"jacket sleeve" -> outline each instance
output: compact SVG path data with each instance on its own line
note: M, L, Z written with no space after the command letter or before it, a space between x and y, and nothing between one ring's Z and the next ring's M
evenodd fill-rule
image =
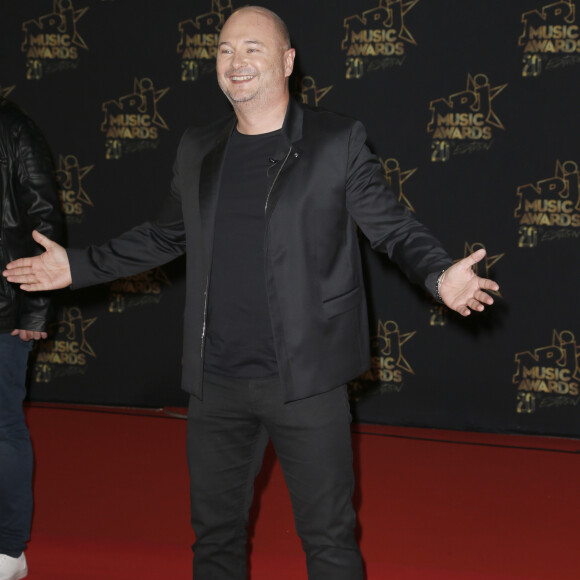
M99 246L90 246L84 249L68 249L67 254L70 262L73 288L80 288L110 281L123 277L134 275L166 263L184 253L186 244L180 186L180 170L184 138L182 138L173 170L174 174L170 191L158 216L154 221L146 222Z
M392 190L388 187L379 162L366 144L366 132L362 124L358 121L353 124L350 136L348 153L346 202L348 211L370 242L373 249L386 253L399 267L411 281L424 287L434 296L438 273L452 264L452 260L440 243L409 209L400 204Z
M24 118L19 130L15 147L17 174L17 185L16 200L19 206L19 214L26 231L26 245L21 255L36 255L44 252L43 248L33 242L30 234L34 228L51 239L61 242L62 236L62 217L51 154L43 136L31 119ZM17 328L45 332L50 315L50 295L46 293L36 294L19 291Z

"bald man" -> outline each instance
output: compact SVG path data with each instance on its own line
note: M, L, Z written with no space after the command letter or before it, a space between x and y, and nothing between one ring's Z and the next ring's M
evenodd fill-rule
M150 269L187 252L187 284L184 331L183 388L191 394L188 415L188 457L191 479L191 516L196 538L194 546L194 579L246 579L247 526L254 485L268 439L272 440L291 495L296 527L305 551L309 580L360 580L364 573L355 535L356 516L351 501L354 487L349 408L346 383L369 368L369 333L356 225L360 227L376 250L387 253L412 281L427 289L437 299L464 316L493 303L486 291L499 289L495 282L477 277L471 267L485 256L483 249L454 264L439 243L388 190L377 159L366 146L366 132L359 122L331 113L307 109L290 99L288 85L295 56L284 21L264 7L248 6L233 12L220 33L217 63L217 81L233 108L233 115L202 128L191 128L184 134L177 155L171 191L160 216L99 247L67 251L38 233L33 235L47 250L40 258L20 260L10 264L4 275L27 291L96 284Z

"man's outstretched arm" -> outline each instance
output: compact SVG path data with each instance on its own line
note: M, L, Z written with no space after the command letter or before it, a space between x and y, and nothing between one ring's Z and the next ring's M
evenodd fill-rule
M440 280L438 288L440 297L449 308L464 316L468 316L473 311L482 312L486 305L492 305L494 300L486 291L499 291L499 285L491 280L477 276L472 267L486 256L485 249L480 249L449 267L443 274Z
M60 289L70 286L72 282L71 271L67 254L65 248L35 230L32 235L35 241L45 248L45 252L38 256L18 259L8 264L3 274L9 282L19 284L21 289L27 291L42 291Z

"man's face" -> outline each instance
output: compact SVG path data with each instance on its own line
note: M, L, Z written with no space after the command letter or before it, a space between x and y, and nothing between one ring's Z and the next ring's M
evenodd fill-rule
M217 62L217 75L219 85L234 107L243 103L250 103L254 105L268 105L287 98L287 77L291 75L294 58L294 50L284 47L284 40L271 19L267 15L251 9L246 9L233 14L228 20L221 31Z

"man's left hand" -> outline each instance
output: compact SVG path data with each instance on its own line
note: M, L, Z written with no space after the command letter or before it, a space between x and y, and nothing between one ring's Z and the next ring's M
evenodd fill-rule
M492 305L494 300L486 291L499 291L499 285L494 281L477 276L472 267L486 256L486 249L480 249L451 266L443 273L439 288L439 294L446 305L463 316L469 316L472 310L480 312L484 310L485 305Z
M14 329L11 334L13 336L19 336L20 339L26 342L33 340L47 339L47 332L36 331L21 329Z

